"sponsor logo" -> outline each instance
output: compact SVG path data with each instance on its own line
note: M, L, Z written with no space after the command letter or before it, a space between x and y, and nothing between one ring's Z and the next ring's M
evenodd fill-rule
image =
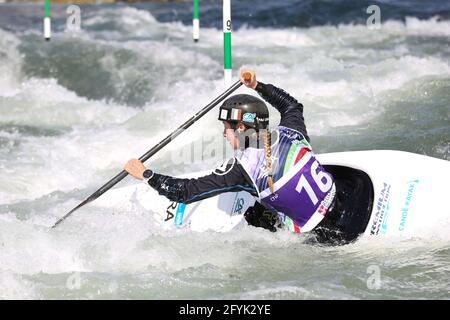
M290 139L296 139L298 138L298 134L294 132L292 133L285 133L285 136Z
M165 220L164 221L166 222L172 219L173 217L174 219L174 214L169 210L173 209L172 210L177 208L178 203L176 202L172 202L168 207L166 211L167 215Z
M219 175L224 175L230 172L234 166L235 162L235 158L231 158L223 163L223 164L214 170L214 174Z
M328 192L321 204L323 204L326 208L330 207L335 197L336 193L336 188L334 182L331 189L329 192Z
M399 228L399 231L404 231L407 217L409 212L411 200L416 186L419 182L419 180L414 180L409 182L408 181L408 186L407 193L402 210L400 211L402 212L401 217Z
M386 183L383 183L383 187L378 198L376 205L376 211L372 225L370 234L373 235L378 235L383 221L385 216L388 214L389 206L390 191L391 185ZM387 226L385 223L385 228L386 230Z
M387 220L389 215L390 209L390 203L388 202L386 206L385 214L384 215L383 219L381 223L381 232L384 236L386 234L388 225L387 224Z
M235 215L239 215L243 212L242 211L245 201L243 198L237 198L235 202L233 207L233 211L231 215L231 216Z
M327 213L328 209L328 207L322 204L321 204L317 210L316 212L322 215L325 215Z
M270 201L274 202L279 196L276 192L271 198L270 196Z
M245 113L242 118L242 121L247 122L252 122L253 124L255 117L256 119L256 114L249 113Z
M326 198L322 201L321 202L319 206L315 212L324 216L326 215L329 210L336 193L336 189L334 184L333 183L332 188L325 197Z

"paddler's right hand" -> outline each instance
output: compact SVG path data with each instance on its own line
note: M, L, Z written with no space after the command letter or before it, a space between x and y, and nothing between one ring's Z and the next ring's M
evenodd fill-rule
M246 86L250 88L255 89L257 85L256 77L256 73L252 70L248 69L241 69L240 72L240 81Z
M143 174L146 169L142 162L140 160L136 159L132 159L128 161L124 167L124 170L127 172L136 179L143 180L144 178Z

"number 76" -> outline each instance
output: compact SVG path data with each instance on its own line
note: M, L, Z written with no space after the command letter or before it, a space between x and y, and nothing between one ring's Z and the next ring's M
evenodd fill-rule
M330 175L322 171L321 170L317 171L319 165L316 159L311 166L311 174L314 181L317 186L324 193L328 192L332 186L332 180ZM307 193L309 197L313 204L313 206L317 204L319 200L310 183L304 175L301 176L295 190L300 193L304 189Z

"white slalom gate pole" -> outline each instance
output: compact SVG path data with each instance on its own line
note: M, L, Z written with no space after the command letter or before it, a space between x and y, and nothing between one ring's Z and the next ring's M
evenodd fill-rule
M200 32L199 13L199 0L193 0L193 38L194 42L198 42L200 36Z
M225 84L228 88L231 84L232 78L232 67L231 44L231 0L223 0L223 23L224 45L224 72Z
M51 37L51 27L50 8L50 0L45 0L45 7L44 26L44 36L45 40L49 41Z

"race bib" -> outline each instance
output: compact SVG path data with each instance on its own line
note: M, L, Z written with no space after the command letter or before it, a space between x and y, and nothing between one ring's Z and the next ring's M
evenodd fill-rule
M275 183L274 194L267 189L261 193L261 201L266 205L290 217L302 228L316 212L323 215L329 210L327 206L330 192L334 185L332 176L327 172L324 169L312 155L309 151L290 171Z

